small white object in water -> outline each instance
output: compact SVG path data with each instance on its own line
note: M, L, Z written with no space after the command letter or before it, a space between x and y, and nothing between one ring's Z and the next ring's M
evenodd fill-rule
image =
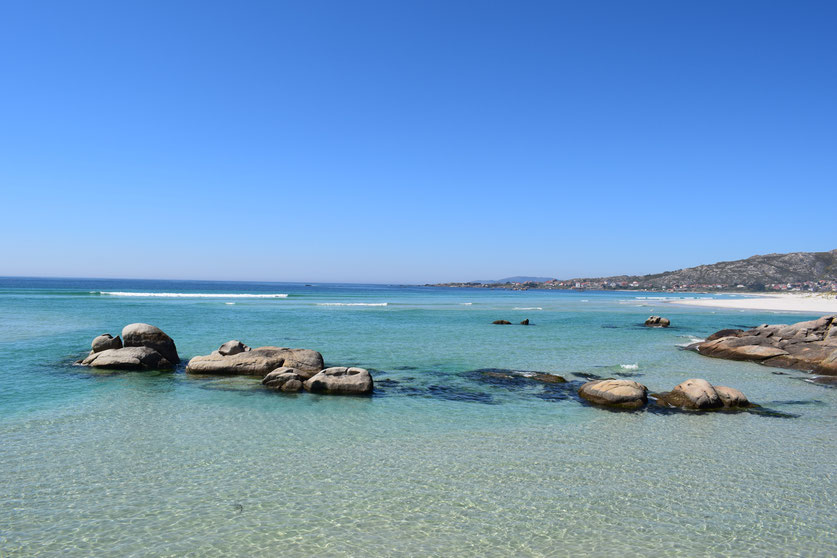
M635 364L620 364L620 368L627 370L637 370L638 368L638 363L633 363Z

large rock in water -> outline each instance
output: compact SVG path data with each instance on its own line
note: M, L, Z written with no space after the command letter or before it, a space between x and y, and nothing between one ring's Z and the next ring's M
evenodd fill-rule
M92 352L88 357L81 361L82 365L98 368L104 368L120 370L146 370L150 369L159 370L172 368L174 364L168 360L156 350L150 347L127 347L115 349L108 349L98 352Z
M333 367L321 371L303 384L305 389L313 393L355 395L370 394L373 390L373 381L369 372L365 369L352 367Z
M190 360L186 367L187 372L203 374L248 375L258 376L263 378L271 372L282 367L292 368L305 381L324 368L322 354L308 349L294 349L279 347L265 346L234 354L224 355L219 351L215 351L209 355L195 357Z
M632 380L607 379L591 381L582 385L578 392L581 397L594 404L624 409L637 409L647 404L647 387Z
M122 339L125 347L148 347L154 349L172 364L176 364L180 362L174 342L170 337L157 327L143 323L133 323L124 327L122 331Z
M91 344L91 348L93 353L99 352L110 349L119 349L123 347L122 341L119 336L114 338L111 334L107 333L98 336L94 338Z
M701 355L723 359L752 361L772 367L788 368L813 372L826 375L837 375L837 316L832 315L791 325L772 325L764 324L749 330L722 330L708 337L706 341L692 347Z
M657 327L664 328L670 326L670 320L659 316L651 316L645 321L644 325L648 327Z
M689 379L676 386L672 391L657 394L657 401L661 406L674 407L689 410L709 410L725 408L729 409L750 407L751 404L743 393L736 389L723 386L714 386L704 379Z

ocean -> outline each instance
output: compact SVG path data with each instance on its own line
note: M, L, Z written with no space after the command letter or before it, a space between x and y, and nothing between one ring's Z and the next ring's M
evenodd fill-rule
M806 373L701 357L680 348L719 329L814 319L814 315L682 307L664 300L711 295L622 292L511 291L371 285L0 278L0 557L15 556L612 556L635 555L694 556L837 555L837 390L809 382ZM372 371L377 388L370 398L272 393L251 377L197 377L184 373L187 358L210 353L231 338L253 346L272 345L316 349L328 365L359 365ZM578 385L593 377L630 378L662 392L691 377L738 388L766 411L735 413L615 412L589 406L576 396ZM183 362L174 372L102 372L73 365L101 332L116 335L132 321L157 325L174 339ZM566 384L541 384L525 377L535 371L564 375ZM648 329L641 324L651 313L671 318L670 329ZM484 372L503 370L513 381ZM491 325L502 318L516 325Z

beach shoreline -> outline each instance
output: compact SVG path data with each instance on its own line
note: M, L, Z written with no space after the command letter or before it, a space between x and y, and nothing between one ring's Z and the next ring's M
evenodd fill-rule
M824 293L766 293L745 297L747 298L678 300L666 301L668 304L714 308L792 312L816 314L837 314L837 296ZM719 293L723 294L738 294L736 293Z

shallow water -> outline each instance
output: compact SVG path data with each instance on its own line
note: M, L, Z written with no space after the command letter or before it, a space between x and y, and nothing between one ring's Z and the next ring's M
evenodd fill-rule
M643 293L526 292L362 286L0 279L0 500L0 556L405 556L428 555L486 556L625 555L836 555L837 389L808 383L806 374L702 357L677 347L722 328L801 321L815 316L678 307ZM118 333L124 324L137 321L155 324L175 338L181 358L205 354L232 337L254 346L267 344L318 349L328 364L358 364L374 370L376 394L365 398L267 393L254 379L191 377L180 368L172 373L103 373L71 365L101 332ZM728 414L712 413L611 412L584 405L574 392L588 377L629 377L661 392L692 376L738 388L773 412ZM485 375L481 369L551 372L566 377L568 384L542 384L518 376L510 380ZM106 295L99 292L289 295L285 297L178 297ZM651 312L671 318L673 327L661 331L640 326ZM493 326L493 319L526 319L534 326Z

